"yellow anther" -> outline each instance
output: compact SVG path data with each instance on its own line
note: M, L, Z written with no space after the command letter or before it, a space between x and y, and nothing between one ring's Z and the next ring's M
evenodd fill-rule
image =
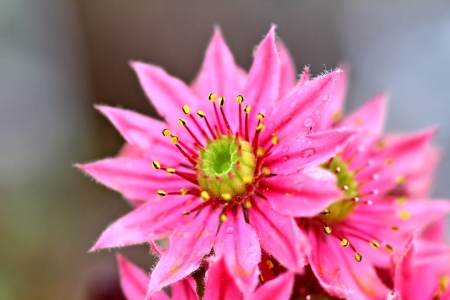
M264 124L261 123L259 124L258 125L256 128L257 131L261 131L265 128Z
M171 142L175 144L177 144L179 140L179 138L175 135L174 134L171 138Z
M383 149L386 148L386 142L383 140L379 140L376 144L376 145L379 149Z
M277 145L279 141L278 137L276 136L275 135L272 139L272 143L273 145Z
M398 231L400 229L396 226L394 226L390 228L392 229L390 230L394 231Z
M227 220L227 216L225 214L221 214L220 217L220 221L222 222L226 222Z
M210 199L210 196L208 192L204 191L203 190L200 194L200 197L204 200L206 201Z
M263 155L264 155L264 149L262 147L258 147L257 152L257 156L259 156L259 157Z
M218 100L218 102L220 106L224 106L225 98L223 97L219 97Z
M172 168L167 168L166 171L168 174L174 174L176 170Z
M236 98L236 101L237 103L241 103L245 100L244 99L242 95L238 95Z
M330 211L328 209L326 209L320 214L325 215L331 214L330 213Z
M160 167L161 167L159 162L157 161L153 161L152 164L153 168L156 170L160 169Z
M340 246L347 247L350 245L350 244L348 240L344 238L342 239L340 244L342 245Z
M262 274L260 274L259 277L260 281L263 282L264 282L264 278Z
M262 174L265 176L271 175L270 174L270 169L266 167L265 166L262 170Z
M187 194L188 190L187 192L187 189L183 188L180 189L180 194L183 196Z
M410 218L410 213L407 211L404 210L400 211L400 217L401 219L406 220Z
M400 175L396 177L396 182L398 185L402 185L405 184L406 180L405 176L401 175Z
M197 113L197 115L201 118L203 118L207 115L201 110L200 109Z
M221 195L224 200L226 201L230 201L232 199L232 195L229 193L224 193Z
M168 136L170 135L170 130L168 129L164 129L162 132L163 136L167 137Z
M246 174L243 178L243 182L246 184L251 184L253 180L253 176L247 175Z
M208 96L209 101L214 102L217 97L217 95L213 93L210 93Z
M355 259L357 262L361 262L362 258L361 254L357 253L355 253Z
M392 161L394 160L390 158L386 160L386 164L390 166L391 165L392 165L394 161Z
M379 243L375 241L371 241L370 244L374 249L379 249Z
M179 119L178 122L178 124L184 127L184 125L185 127L187 123L186 120L182 119Z
M166 192L163 190L158 190L157 193L157 195L161 197L165 197L166 196Z
M293 193L286 193L284 194L288 197L291 197L295 194Z
M184 105L182 108L183 113L185 114L189 114L191 110L189 106L188 105Z
M324 228L324 232L328 234L329 234L333 231L332 230L329 226L325 226Z
M332 117L334 122L336 122L340 120L341 118L342 117L340 112L335 112Z
M244 206L248 209L250 209L252 206L252 204L250 200L247 200L244 202Z
M441 275L439 279L439 284L441 291L446 292L450 283L450 277L447 275Z
M249 113L251 109L252 108L248 105L246 105L243 110L245 111L245 113L249 114Z
M397 198L396 202L398 203L396 204L403 205L407 203L407 198L403 196L402 196L398 198Z
M257 117L259 120L263 120L265 116L263 113L259 113L258 112Z
M386 244L385 247L387 251L392 252L394 250L392 246L388 244Z
M267 261L266 259L266 264L269 269L273 269L274 267L274 265L272 261L268 259Z

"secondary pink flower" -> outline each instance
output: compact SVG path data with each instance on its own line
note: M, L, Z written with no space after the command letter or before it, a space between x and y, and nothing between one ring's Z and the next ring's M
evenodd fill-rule
M119 266L120 279L123 292L127 300L141 300L145 299L149 280L150 278L145 272L118 254L117 258ZM198 299L196 292L196 284L194 279L190 276L189 276L184 279L172 285L172 297L170 297L162 291L157 292L147 299L152 300L168 300L172 299L179 300L193 300Z
M223 257L238 287L247 294L251 294L258 282L258 264L261 259L261 247L292 272L302 272L304 259L310 248L305 236L296 225L292 217L280 214L275 210L281 206L300 216L315 216L327 207L340 195L333 175L322 169L314 167L327 161L343 148L353 131L341 129L314 133L312 127L331 98L334 82L340 70L325 75L286 91L289 85L280 84L280 77L292 73L285 50L278 43L278 51L273 27L256 50L254 62L248 75L237 67L218 30L214 34L201 70L191 88L157 67L136 62L132 64L146 93L166 122L157 121L127 110L102 106L98 109L107 116L123 136L128 144L118 157L83 165L79 167L108 187L118 191L138 205L136 209L114 223L104 232L92 250L130 245L170 236L170 245L153 271L148 290L149 295L165 286L184 278L199 267L203 257L213 250L218 258ZM281 87L286 96L278 99Z
M435 243L412 237L408 242L401 256L395 259L394 280L394 292L391 293L391 299L401 300L442 299L450 299L450 248L446 245L439 243Z

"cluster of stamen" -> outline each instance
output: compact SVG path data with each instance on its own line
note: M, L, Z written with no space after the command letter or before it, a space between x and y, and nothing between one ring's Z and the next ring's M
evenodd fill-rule
M267 168L262 167L262 162L270 153L274 145L279 142L275 135L269 148L264 149L258 145L259 134L265 127L262 122L265 116L262 112L257 114L257 123L252 137L250 137L249 116L251 109L248 105L242 107L245 98L241 95L237 95L239 129L233 132L224 110L225 98L212 93L208 97L214 108L213 122L209 119L204 111L200 110L192 115L190 106L185 105L181 108L187 119L179 119L178 124L188 131L192 141L182 141L168 129L164 129L162 134L170 140L189 163L186 167L182 165L183 171L163 165L153 160L153 168L157 170L163 170L170 174L177 175L197 186L189 189L184 188L179 191L172 191L168 192L161 190L157 191L158 196L163 197L170 195L192 195L200 198L203 202L199 206L184 213L189 214L212 204L219 204L224 206L224 210L220 218L222 222L226 221L226 211L231 205L240 204L246 209L251 207L254 192L260 178L264 176L273 176ZM188 125L188 119L192 122L201 136L197 136Z

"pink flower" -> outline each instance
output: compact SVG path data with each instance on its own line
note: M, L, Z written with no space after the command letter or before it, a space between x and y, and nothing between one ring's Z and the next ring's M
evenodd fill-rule
M330 127L339 126L358 129L358 133L341 152L321 167L337 174L337 186L343 190L344 195L322 212L310 218L300 218L298 224L307 233L313 249L308 257L312 268L322 286L332 295L352 299L381 299L387 294L388 289L377 273L377 268L389 268L391 250L402 246L406 236L418 227L422 227L441 217L450 210L450 203L446 201L416 199L412 202L407 200L416 197L423 197L428 191L431 185L429 179L424 177L434 172L436 152L428 145L436 130L427 130L413 135L393 136L382 136L385 107L385 97L381 94L355 112L339 121L346 83L345 77L341 77L337 83L335 96L325 110L323 118L316 124L316 129L322 130ZM287 215L298 216L289 207L276 206L276 211ZM308 70L302 76L301 82L308 83ZM432 163L428 166L422 160L430 155ZM418 187L416 183L422 181L427 182Z
M317 166L327 161L341 150L354 131L344 129L316 132L312 130L332 95L333 85L341 71L336 71L307 82L301 82L288 91L292 83L284 79L295 73L289 62L289 56L280 42L276 43L273 27L256 50L253 64L248 75L236 66L219 30L215 32L201 69L191 88L158 67L137 62L132 64L147 95L166 122L159 121L122 109L100 106L99 110L108 117L128 143L118 157L78 166L105 185L121 193L139 207L111 225L103 234L91 250L136 244L169 236L170 245L153 271L148 290L149 295L187 276L199 267L203 257L213 249L217 259L223 259L236 284L246 295L250 295L258 283L258 265L261 259L261 247L292 272L302 272L310 246L306 238L292 217L280 214L287 213L297 216L315 216L341 196L333 175ZM279 92L287 95L279 98Z
M390 294L391 299L417 300L426 299L450 299L450 248L446 245L428 241L412 236L409 240L402 254L394 260L394 291Z

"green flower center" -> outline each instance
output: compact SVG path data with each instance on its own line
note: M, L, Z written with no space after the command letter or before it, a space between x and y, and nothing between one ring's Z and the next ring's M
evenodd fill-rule
M237 140L232 136L222 136L217 139L209 142L205 148L200 151L199 161L196 166L197 172L197 176L200 187L210 195L227 201L231 200L236 196L242 196L247 192L248 186L253 183L256 164L256 159L251 144L244 140L239 139Z
M345 219L354 209L357 203L357 202L349 200L358 198L358 192L359 184L355 181L356 173L350 170L347 162L343 161L340 156L335 156L331 163L324 166L323 167L328 170L337 174L337 183L338 187L342 189L344 193L345 198L338 201L334 203L327 208L326 214L322 214L320 217L328 223L334 223L339 222Z

